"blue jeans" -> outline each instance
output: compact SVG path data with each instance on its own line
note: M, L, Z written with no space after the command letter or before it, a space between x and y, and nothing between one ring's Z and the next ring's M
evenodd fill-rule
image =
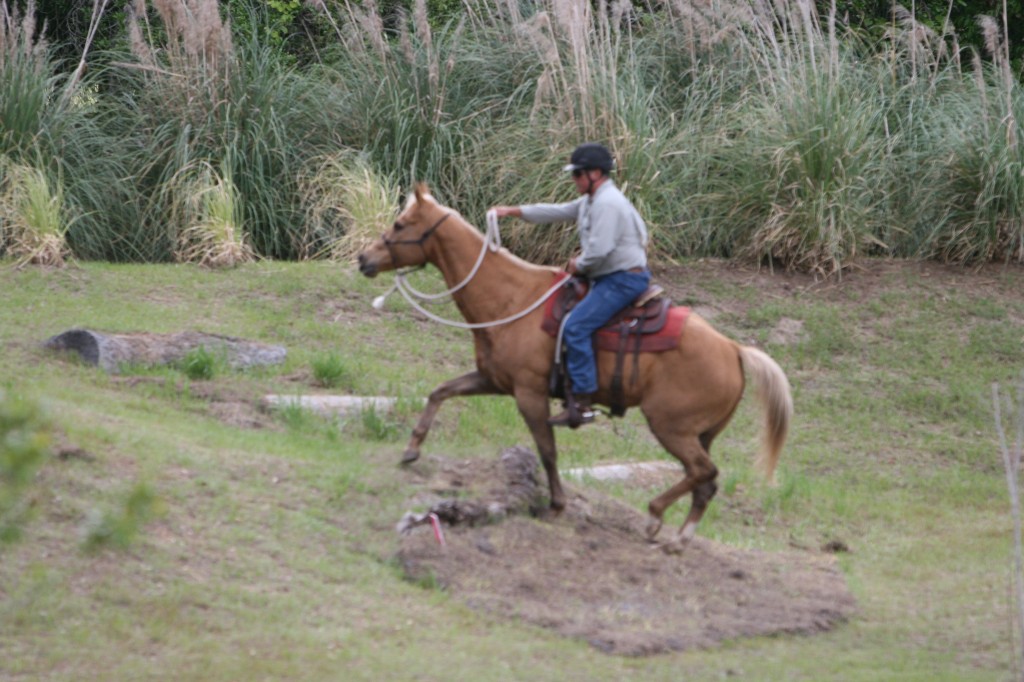
M564 329L564 341L567 348L567 368L574 394L596 393L598 387L596 364L592 337L595 332L647 289L652 275L647 269L639 273L624 271L614 272L591 281L589 292L570 313Z

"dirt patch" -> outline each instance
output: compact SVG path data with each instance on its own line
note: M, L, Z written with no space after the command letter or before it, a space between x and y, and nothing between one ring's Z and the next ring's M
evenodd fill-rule
M734 548L697 536L681 556L667 555L643 539L644 516L630 507L593 490L568 486L569 508L557 517L544 512L546 483L532 452L516 447L533 458L531 467L509 466L508 450L497 460L454 461L432 456L407 475L418 482L418 491L410 503L438 511L443 523L443 546L429 523L408 527L399 542L398 558L410 579L438 584L469 607L554 630L566 636L583 639L602 652L633 656L712 646L734 638L785 633L812 634L829 630L855 612L855 602L832 555L809 552L768 552Z
M769 343L776 345L789 345L802 342L806 340L808 336L804 329L804 325L802 321L783 317L769 333L768 338Z
M186 395L205 405L204 411L214 418L230 426L247 429L276 429L278 425L272 414L261 406L259 400L252 397L253 390L246 386L234 386L230 384L209 382L176 380L161 376L120 376L112 378L112 384L134 389L148 389L164 391L182 396Z

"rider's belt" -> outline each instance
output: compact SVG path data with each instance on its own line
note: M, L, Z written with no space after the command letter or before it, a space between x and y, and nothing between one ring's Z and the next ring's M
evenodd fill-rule
M643 267L635 267L627 270L627 272L634 273L642 273L646 272L647 268Z

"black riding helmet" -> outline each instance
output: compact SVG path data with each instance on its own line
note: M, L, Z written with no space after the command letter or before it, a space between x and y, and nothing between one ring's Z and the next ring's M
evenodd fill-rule
M599 143L589 142L580 145L574 150L570 158L570 163L562 169L567 172L579 170L599 169L608 175L614 167L614 160L609 150Z

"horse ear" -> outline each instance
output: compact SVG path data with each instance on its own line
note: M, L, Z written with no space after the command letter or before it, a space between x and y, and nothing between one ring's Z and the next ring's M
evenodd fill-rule
M421 181L416 183L414 190L415 197L418 204L422 202L423 198L430 195L429 189L426 183Z

